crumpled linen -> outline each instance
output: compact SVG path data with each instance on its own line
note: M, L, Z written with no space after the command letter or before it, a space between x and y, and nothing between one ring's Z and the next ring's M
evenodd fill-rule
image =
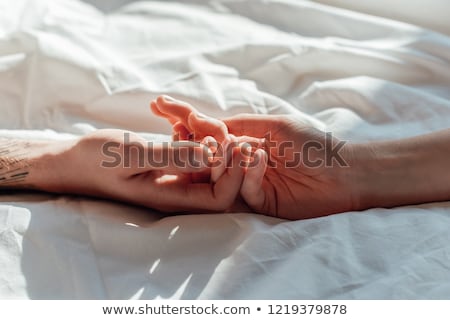
M114 127L138 131L150 139L167 139L171 126L149 113L148 102L157 95L168 94L195 104L201 111L217 117L241 113L286 114L347 140L362 141L407 137L448 127L450 120L450 52L449 25L412 5L403 6L400 13L384 15L376 5L336 1L254 0L159 2L143 2L132 4L107 14L79 1L17 1L0 2L0 136L51 139L69 139L99 128ZM397 299L448 298L450 294L450 208L448 202L384 209L379 208L302 221L287 221L248 213L174 215L166 216L148 209L83 197L12 193L0 195L0 294L1 298L62 299ZM441 0L426 2L429 8L447 7Z

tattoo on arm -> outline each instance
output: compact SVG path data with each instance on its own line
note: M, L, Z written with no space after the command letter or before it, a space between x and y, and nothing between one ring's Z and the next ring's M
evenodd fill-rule
M0 138L0 189L9 188L26 188L27 178L30 172L31 163L26 159L30 148L30 143L25 141L10 139Z

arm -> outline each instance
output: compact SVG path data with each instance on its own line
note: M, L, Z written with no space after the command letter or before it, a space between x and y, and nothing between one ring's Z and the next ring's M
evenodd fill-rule
M256 166L249 167L243 181L241 195L249 207L257 212L289 219L312 218L342 212L360 210L375 207L387 207L436 201L450 200L450 129L413 138L382 142L371 142L360 144L347 143L335 138L327 141L327 134L307 126L290 117L267 115L240 115L223 120L223 125L217 125L217 120L209 120L198 114L194 107L181 101L160 97L151 104L152 112L166 118L172 123L177 136L196 136L201 139L206 133L219 139L225 135L264 137L269 134L271 147L259 150L259 154L255 154ZM328 153L339 156L340 160L328 163L327 152L334 147L337 153ZM285 165L293 162L294 155L299 155L298 159L307 161L295 161L296 165ZM311 154L312 158L308 160L308 145L313 146ZM326 165L309 166L315 162ZM287 143L289 148L280 148Z
M0 140L0 190L19 189L31 189L57 193L78 194L116 200L149 207L163 211L175 212L204 210L209 211L224 211L232 205L240 189L244 172L239 163L247 159L237 151L225 173L216 181L211 184L209 178L216 168L209 168L208 158L209 154L203 145L195 142L183 141L175 144L163 143L152 143L131 132L116 130L99 130L91 134L72 141L50 141L46 142L13 140L4 139Z
M450 129L410 138L391 141L375 142L354 145L354 173L355 185L360 193L360 204L358 209L364 209L372 207L387 207L436 201L450 200Z
M40 170L44 168L51 167L44 164L46 161L46 155L51 150L49 142L39 141L28 141L5 138L0 138L0 189L41 189L45 188L40 178L42 175L46 175L49 180L50 176Z

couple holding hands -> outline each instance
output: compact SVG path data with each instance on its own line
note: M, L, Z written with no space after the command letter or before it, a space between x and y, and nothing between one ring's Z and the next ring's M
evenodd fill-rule
M240 115L220 120L201 114L190 104L160 95L150 106L154 114L165 118L173 125L173 143L149 143L135 133L112 129L102 129L72 141L33 141L0 139L0 190L22 189L93 196L145 206L166 212L218 212L249 211L291 220L311 218L349 211L358 211L373 207L389 207L450 199L450 173L448 161L450 154L450 130L443 130L420 136L398 140L362 143L352 143L341 141L331 135L284 115ZM142 161L142 153L164 161ZM111 166L111 159L127 159L127 166L121 161ZM111 148L105 153L105 145ZM115 157L111 157L113 149Z

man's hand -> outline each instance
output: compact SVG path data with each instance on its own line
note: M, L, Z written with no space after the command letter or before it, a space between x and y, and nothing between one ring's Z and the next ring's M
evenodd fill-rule
M229 164L225 171L215 183L210 183L209 176L219 169L210 168L208 161L209 154L206 146L198 143L190 142L181 142L169 144L148 142L136 134L123 130L100 130L74 141L54 142L26 142L26 148L18 148L16 154L4 161L3 170L4 182L8 179L8 183L0 184L0 188L7 189L17 188L36 189L49 192L87 195L118 200L170 212L191 211L224 211L232 205L242 184L244 170L238 163L247 159L236 148L232 149L235 155L229 160L235 162L234 165ZM22 175L14 177L14 172Z
M200 114L189 104L166 97L160 97L150 105L153 112L168 119L173 124L174 136L183 139L192 136L199 141L209 134L219 141L224 141L229 134L237 136L239 141L246 141L254 142L254 138L265 139L264 146L256 146L253 162L248 167L239 193L250 208L257 212L289 219L299 219L317 217L359 208L359 195L351 168L353 161L352 147L325 133L285 116L241 115L220 121Z

